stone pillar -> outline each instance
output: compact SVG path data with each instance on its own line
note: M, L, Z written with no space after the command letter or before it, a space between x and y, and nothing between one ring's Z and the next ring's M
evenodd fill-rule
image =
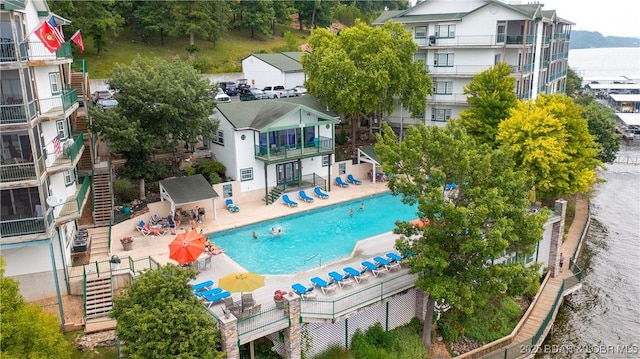
M560 216L560 220L552 225L551 241L550 245L549 262L549 268L552 279L558 276L560 272L560 261L564 232L567 202L568 201L560 199L555 201L555 212ZM568 268L569 262L568 264L569 258L568 253L562 253L564 257L564 269Z
M237 320L235 316L231 315L224 315L219 318L221 336L222 342L222 348L226 353L226 359L239 359L240 357L238 343L238 339Z
M416 301L415 314L419 321L422 323L424 322L426 310L426 305L428 297L428 293L417 287L415 287L416 293Z
M285 357L289 359L301 359L301 335L300 312L301 308L300 303L300 298L297 294L290 292L285 298L286 304L284 310L285 316L288 316L290 323L290 327L284 330L284 337Z

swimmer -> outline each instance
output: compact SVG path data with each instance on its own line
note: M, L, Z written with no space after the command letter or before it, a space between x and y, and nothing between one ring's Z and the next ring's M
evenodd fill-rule
M352 217L354 213L353 209L350 209L349 211L349 215Z
M363 201L360 205L360 208L359 208L361 211L365 209L365 206Z
M280 236L282 233L282 229L278 229L277 232L277 234L275 235Z
M252 235L253 237L253 239L257 239L258 237L258 233L254 231Z

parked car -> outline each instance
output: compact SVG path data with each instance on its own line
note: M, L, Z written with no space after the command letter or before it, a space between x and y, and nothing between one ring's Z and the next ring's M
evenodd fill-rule
M240 96L240 101L247 101L260 100L269 98L270 97L263 92L264 91L257 89L253 88L251 89L246 89L241 92L239 96Z
M214 101L220 103L226 103L231 102L231 101L230 97L226 94L225 93L222 89L218 88L217 91L217 93L214 98Z
M107 90L101 90L99 91L95 91L91 96L93 104L96 104L98 100L103 99L109 99L113 97L111 92Z
M101 109L104 110L117 107L119 103L116 99L110 98L101 98L103 99L98 99L96 103L96 107Z
M267 94L269 98L277 98L281 97L281 96L285 90L284 86L280 85L277 85L273 86L266 86L261 90L266 94Z
M233 96L238 95L239 91L237 86L236 83L232 82L220 82L219 84L220 88L224 91L224 93L230 96Z
M298 85L300 86L295 86L293 90L297 93L298 96L306 95L307 94L307 90L304 86Z
M249 89L251 88L251 84L250 86L248 79L238 79L236 84L240 92L241 91L245 89Z
M297 92L293 89L285 89L280 93L279 97L282 98L290 97L294 97L298 96Z

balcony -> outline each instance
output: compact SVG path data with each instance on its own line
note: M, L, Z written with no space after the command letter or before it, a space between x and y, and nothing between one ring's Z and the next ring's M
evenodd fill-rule
M55 154L49 154L50 157L46 160L47 168L47 173L52 174L62 171L73 169L77 164L84 150L84 141L82 132L78 132L75 139L63 142L63 153L58 155L54 158ZM69 141L73 142L68 146Z
M549 77L549 81L552 81L562 77L566 75L567 71L565 70L558 72L550 75Z
M23 61L27 61L27 47L25 43L18 44L18 48L16 48L16 42L11 39L4 38L0 40L0 63Z
M475 75L480 72L484 71L492 67L494 64L488 64L486 65L465 65L443 66L436 66L430 67L430 76L433 77L451 76L458 77L471 77Z
M561 53L556 53L551 56L551 61L559 60L560 59L564 59L568 58L568 52L563 52Z
M0 220L0 237L2 238L0 241L4 244L11 241L6 238L11 237L47 233L54 221L53 209L49 209L45 215L40 217L22 218L7 218L4 215Z
M13 39L2 39L0 43L0 62L35 61L40 61L63 60L72 59L72 48L70 42L66 42L61 45L61 48L54 53L52 53L46 48L42 42L33 41L20 43L16 43Z
M78 100L77 89L66 89L61 94L54 97L37 100L39 112L38 111L39 117L43 120L56 120L67 117L78 108L77 98Z
M90 185L91 182L88 176L85 176L82 182L82 184L73 195L69 196L65 201L59 214L55 220L56 225L59 226L63 224L80 218L84 207L87 203Z
M22 99L18 100L7 101L8 103L0 105L0 111L1 115L0 120L0 125L11 124L22 124L27 123L36 116L36 101L29 102L26 107Z
M268 163L273 163L284 162L289 160L333 154L333 138L320 137L322 138L317 138L312 142L304 144L286 145L280 145L272 144L270 147L258 145L254 146L256 160L258 159Z
M468 96L462 93L456 93L454 94L434 94L428 97L428 102L431 104L454 104L466 105Z
M521 35L514 36L508 35L505 42L506 44L511 45L533 44L535 43L535 35L529 35L525 36Z
M38 174L44 173L44 156L42 156L35 162L28 162L20 158L14 158L10 162L0 164L0 182L5 183L21 181L36 180L38 179Z
M570 39L570 34L566 33L557 33L553 35L554 40L563 41L569 41Z

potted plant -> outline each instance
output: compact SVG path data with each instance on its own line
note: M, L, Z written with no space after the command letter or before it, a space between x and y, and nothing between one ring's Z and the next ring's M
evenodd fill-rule
M285 295L288 293L284 290L279 290L279 289L274 292L274 301L276 305L276 308L284 308L285 299Z
M125 251L133 250L132 249L132 247L134 240L135 239L131 236L125 236L120 239L121 242Z

